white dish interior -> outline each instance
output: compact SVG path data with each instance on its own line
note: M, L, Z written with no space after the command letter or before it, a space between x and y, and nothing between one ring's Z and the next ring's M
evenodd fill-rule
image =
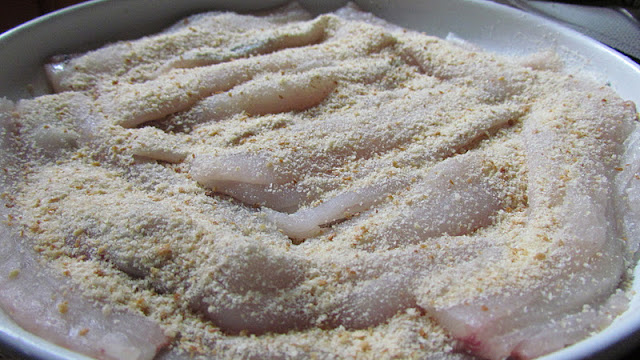
M493 52L518 55L549 49L556 51L566 62L570 71L590 72L602 82L608 83L625 99L640 105L640 67L629 59L585 36L536 16L529 15L514 9L486 1L474 0L432 0L428 1L408 0L392 1L380 0L355 1L364 9L399 25L444 38L450 33ZM114 40L131 39L155 32L189 14L205 10L226 9L237 11L248 11L268 8L284 4L287 0L235 0L187 0L178 2L169 0L127 0L119 1L95 0L42 17L0 35L0 96L16 99L40 95L49 91L42 66L49 57L55 54L84 51ZM629 309L604 331L584 341L543 358L547 360L568 359L580 359L608 348L607 359L631 346L640 344L640 311L640 295L634 295ZM13 346L33 357L51 359L84 359L88 358L53 345L21 329L0 311L0 340ZM345 2L341 0L321 1L299 1L313 12L331 11ZM640 293L640 267L636 267L633 289Z

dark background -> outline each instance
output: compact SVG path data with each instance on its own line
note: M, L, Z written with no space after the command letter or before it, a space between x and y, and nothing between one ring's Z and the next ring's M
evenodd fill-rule
M0 33L4 32L14 27L37 17L62 8L82 2L81 0L2 0L2 11L0 11ZM626 357L620 358L622 354L615 352L604 352L595 356L596 359L610 359L633 360L640 359L640 334L632 338L627 340L627 349L633 349ZM27 358L0 343L0 360L27 360Z
M75 0L2 0L2 11L0 11L0 33L10 29L33 18L67 6L73 5L83 1Z

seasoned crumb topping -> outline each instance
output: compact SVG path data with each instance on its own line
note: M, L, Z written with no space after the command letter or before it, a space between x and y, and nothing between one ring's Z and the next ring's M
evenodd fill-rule
M537 54L529 58L506 58L370 19L350 8L309 20L298 12L261 17L223 13L197 15L158 35L113 45L58 64L56 89L66 91L19 102L10 113L20 160L9 172L12 181L4 194L14 225L47 265L74 282L86 297L102 305L104 312L124 308L153 319L173 338L171 353L225 358L273 356L323 358L461 358L460 342L433 313L493 296L523 296L562 277L579 262L597 263L576 241L597 242L566 224L593 213L615 223L610 197L613 179L619 171L623 144L637 116L633 104L621 100L611 89L559 71L554 54ZM584 229L591 232L605 231L601 238L619 240L615 230ZM501 304L481 304L479 312L489 312ZM589 199L605 203L603 212L590 205ZM69 304L60 302L57 311L67 313ZM619 276L611 290L621 286Z

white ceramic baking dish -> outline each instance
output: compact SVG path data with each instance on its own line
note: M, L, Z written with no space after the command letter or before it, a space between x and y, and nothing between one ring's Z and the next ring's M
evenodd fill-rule
M634 62L605 46L574 31L538 17L488 1L470 0L391 1L387 0L364 0L356 2L363 8L394 23L434 35L444 37L451 33L491 51L510 54L524 54L546 49L556 50L566 61L571 71L586 71L609 83L624 98L640 105L640 67ZM49 91L42 66L49 57L56 54L84 51L114 40L130 39L158 31L184 16L204 10L223 9L247 12L286 4L287 0L121 0L117 1L95 0L59 11L34 20L0 35L0 95L13 99L35 96ZM640 328L640 295L635 295L628 310L604 331L575 345L545 357L544 360L579 359L596 354L610 358L631 347L640 347L640 338L636 334ZM47 359L88 359L56 346L30 334L18 327L0 311L0 341L36 358ZM331 10L343 4L341 0L319 1L301 1L301 4L314 12ZM640 292L640 272L637 267L634 289Z

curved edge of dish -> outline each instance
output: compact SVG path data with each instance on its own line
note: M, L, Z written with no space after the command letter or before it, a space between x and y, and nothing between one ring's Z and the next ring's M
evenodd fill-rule
M423 2L412 0L389 1L364 0L356 2L365 9L398 24L442 37L451 32L490 51L512 55L521 55L549 48L558 52L569 63L569 69L592 72L597 79L609 82L623 97L640 104L640 66L622 54L576 31L537 15L499 4L482 0L438 1ZM101 29L101 34L92 37L83 34L92 46L120 38L131 38L160 29L187 14L216 7L242 11L278 6L289 2L285 0L253 1L219 1L195 0L176 3L168 0L158 1L154 6L164 9L145 21L134 25L135 30L131 32L109 31L128 19L135 17L144 7L135 4L136 0L128 0L114 3L107 0L93 0L45 15L0 34L0 47L21 48L17 53L0 60L0 65L11 63L20 67L17 75L9 79L11 84L27 84L31 86L8 92L2 83L8 80L0 78L0 95L14 98L35 96L50 91L43 73L39 68L48 56L73 49L88 49L87 42L72 37L99 14L106 12L112 16L120 14L126 17L115 22L111 19L108 28ZM635 291L628 310L619 317L605 330L567 348L541 358L543 360L578 359L593 355L616 346L619 353L625 352L626 340L640 336L640 267L636 265L632 287ZM90 358L51 343L22 329L0 310L0 341L33 358L60 360L66 359L85 360ZM32 49L40 49L26 61L18 61L23 54L28 54ZM57 44L50 43L52 38L60 38L61 34L68 36L67 40ZM518 29L510 33L500 32L504 28ZM462 16L451 21L452 14ZM427 17L420 10L430 10Z

